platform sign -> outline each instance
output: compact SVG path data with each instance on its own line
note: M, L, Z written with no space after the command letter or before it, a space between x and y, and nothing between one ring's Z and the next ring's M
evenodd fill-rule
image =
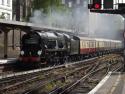
M105 0L103 1L104 7L104 9L113 9L113 0Z
M100 10L105 9L103 10L108 9L120 9L125 7L125 0L90 0L89 7L89 9L96 9L94 10L98 9L102 9Z
M116 14L120 14L124 15L125 13L125 0L90 0L88 6L88 7L90 10L90 12L101 13Z
M121 3L119 4L118 5L118 9L125 9L125 3Z

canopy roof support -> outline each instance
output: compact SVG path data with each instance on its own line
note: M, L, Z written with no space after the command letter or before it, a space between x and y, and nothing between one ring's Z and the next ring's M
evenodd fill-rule
M4 58L7 58L8 56L8 31L5 31L4 34Z

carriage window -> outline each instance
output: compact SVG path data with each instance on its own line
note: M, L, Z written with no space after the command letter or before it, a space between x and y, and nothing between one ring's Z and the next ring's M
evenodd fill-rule
M84 42L82 42L82 47L84 47Z

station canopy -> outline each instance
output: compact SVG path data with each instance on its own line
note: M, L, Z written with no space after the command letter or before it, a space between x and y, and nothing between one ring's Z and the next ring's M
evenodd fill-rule
M22 22L18 21L6 20L0 19L0 30L3 31L7 29L11 30L15 29L19 29L24 30L25 33L25 30L29 29L27 30L31 29L41 31L41 30L45 30L49 31L50 30L57 31L60 32L58 31L62 32L60 31L64 32L62 31L67 32L72 32L72 30L65 29L63 28L59 28L47 26L42 26L44 25L34 23Z

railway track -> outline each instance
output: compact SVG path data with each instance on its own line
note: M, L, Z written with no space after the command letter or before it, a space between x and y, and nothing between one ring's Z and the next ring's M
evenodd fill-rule
M0 84L1 90L0 88L0 93L4 94L8 94L20 93L18 92L25 94L30 94L34 92L36 94L36 90L38 93L39 89L41 90L41 86L44 90L41 91L42 92L44 92L43 94L47 94L45 92L49 92L56 90L57 87L61 87L58 85L55 84L60 84L63 86L67 86L67 85L71 84L80 78L81 78L81 75L85 75L89 73L90 71L94 71L96 68L104 66L106 61L111 61L110 59L115 57L117 56L111 56L109 59L107 55L103 57L89 60L91 61L82 62L84 61L78 62L74 62L76 63L70 64L62 65L44 69L37 70L33 71L35 72L31 71L20 73L14 74L13 76L11 75L7 77L7 76L2 79L1 78ZM46 90L47 90L48 86L49 87L48 91L43 91ZM108 63L106 63L106 66L108 66ZM53 83L56 86L52 86ZM66 84L61 84L63 83L65 83ZM99 62L94 62L97 61ZM52 93L55 94L57 93ZM107 57L108 59L106 59ZM82 67L81 65L82 63ZM61 89L63 88L59 88Z
M69 66L72 65L77 65L83 62L87 63L85 62L96 59L97 57L94 58L91 58L87 60L84 60L71 63L71 62L66 63L62 65L55 65L47 67L45 67L45 68L40 66L39 68L32 68L34 67L30 68L27 67L27 69L23 69L23 68L20 70L18 70L19 67L17 63L19 63L15 60L16 61L11 61L12 63L7 62L5 63L0 64L0 80L1 78L10 77L9 75L12 75L10 76L14 75L21 74L21 75L26 73L27 71L27 73L33 70L34 71L49 70L58 68L63 67Z
M60 70L58 70L58 74L56 70L56 73L52 74L51 75L52 70L49 74L49 71L48 74L44 73L43 75L42 73L42 78L40 74L33 76L35 77L30 77L30 79L24 79L26 80L22 79L22 77L20 77L21 80L25 80L24 81L17 82L20 80L18 78L18 80L15 84L12 84L13 82L12 83L12 79L9 83L11 82L12 85L10 85L6 87L4 86L2 89L1 87L2 91L0 90L2 92L6 91L11 90L18 87L18 88L23 86L27 84L28 82L28 84L31 83L33 84L32 80L33 81L35 81L35 85L37 82L37 84L41 83L39 84L44 84L44 85L57 80L62 80L66 77L64 76L62 76L66 73L68 73L65 75L69 76L67 75L72 75L74 72L82 70L88 68L89 66L88 65L80 68L77 68L73 70L72 69L72 73L70 69L70 73L67 72L64 72L64 74L61 73L60 75ZM47 77L50 77L48 80ZM25 78L27 77L25 76L23 77ZM4 80L4 84L5 86L5 82ZM7 84L8 85L8 81ZM43 81L40 81L41 80Z
M49 94L67 94L68 92L69 94L84 94L85 93L86 94L87 92L86 91L88 91L92 89L92 87L94 87L101 79L104 76L104 73L101 72L102 69L105 69L106 72L105 72L105 74L107 74L107 72L109 72L112 66L111 66L111 64L110 65L107 65L104 67L104 65L101 64L100 66L102 67L100 69L97 69L97 70L91 70L92 72L90 72L90 73L82 77L81 78L72 84L67 87L60 87L57 89L49 93ZM118 65L120 66L118 68L120 67L121 68L121 66L123 66L123 65L120 65L120 63L117 62L112 64L113 66L116 66L114 67L115 69L114 70L112 69L112 71L115 71L116 70ZM92 79L93 77L96 77L96 79ZM77 88L77 85L80 84L79 87ZM99 73L96 72L101 72L99 77ZM90 77L89 75L91 74L92 75L92 77ZM89 79L87 82L86 79ZM84 83L89 82L87 84ZM73 90L73 92L69 92ZM106 68L107 68L107 71L106 71ZM96 73L96 75L93 74ZM91 85L94 84L94 86ZM64 90L62 91L63 88ZM74 89L74 87L76 88ZM64 88L66 88L65 90ZM60 92L61 90L62 92ZM88 77L89 76L89 78ZM97 79L97 78L99 78ZM91 83L93 83L91 84ZM110 63L111 63L111 62ZM91 78L91 79L90 79ZM59 92L58 91L59 91Z
M32 92L36 92L41 87L39 86L39 88L38 87L37 88L35 88L35 90L33 89L29 92L25 94L31 94ZM62 90L63 87L63 85L60 87L59 88L55 88L54 90L56 89L58 91L59 90L59 91ZM96 69L97 66L101 64L98 64L95 68L93 67L93 69L91 71L93 70ZM71 80L72 78L65 77L67 78L66 80L70 79ZM58 93L56 93L56 92L52 93L52 94L58 94ZM75 79L75 77L73 76L73 79ZM82 74L79 71L80 75ZM86 71L84 71L86 75ZM78 78L77 78L78 76L76 76L77 80ZM49 94L44 92L45 94ZM45 87L44 90L45 90ZM39 93L37 92L39 94ZM107 65L108 65L108 64ZM53 86L54 87L54 86ZM58 87L58 86L57 86ZM53 91L52 91L53 92ZM42 92L43 93L43 92ZM41 94L41 93L40 93ZM51 93L50 93L51 94Z
M110 70L111 66L111 65L109 66L110 65L106 66L102 66L101 68L95 70L91 70L87 75L83 76L79 79L73 83L68 85L69 86L61 87L59 88L54 91L53 91L48 94L86 94L96 86L105 75L107 75ZM116 65L119 63L115 64L117 63L114 64L114 62L112 65L115 66L115 68L116 69L112 69L112 73L114 71L118 71L122 69L122 66L118 66L117 68Z
M17 62L18 63L16 59L13 59L8 61L7 60L4 60L4 62L2 61L0 62L0 76L4 76L5 77L6 75L9 75L9 74L16 74L17 72L20 72L25 70L25 71L28 71L28 70L35 70L36 68L35 69L34 68L27 68L27 69L23 69L23 68L19 70L18 69L20 68L20 66L18 66ZM61 65L64 66L65 65L66 66L67 65L68 66L68 65L74 65L74 64L76 65L77 63L80 63L80 62L85 62L90 60L92 60L99 57L91 58L89 60L87 59L82 61L74 62L73 64L72 62L69 62L67 64ZM58 65L56 65L57 67ZM51 66L52 68L53 66ZM71 64L72 63L72 64Z

